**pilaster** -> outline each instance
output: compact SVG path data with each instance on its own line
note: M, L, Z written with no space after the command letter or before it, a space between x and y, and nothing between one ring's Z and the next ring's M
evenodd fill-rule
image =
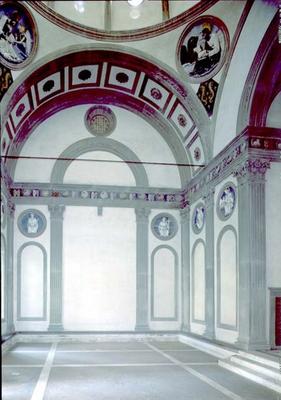
M204 336L210 339L214 339L215 335L215 314L214 281L214 189L210 188L205 194L203 198L205 202L206 224L206 234L205 275L205 320L206 328L204 334Z
M190 256L189 258L190 250L190 207L188 206L184 209L180 210L181 234L181 243L182 265L182 285L181 289L182 297L182 325L181 329L185 332L190 332L190 278Z
M62 285L63 259L62 255L63 247L63 214L66 207L62 205L49 205L50 217L50 314L49 331L63 331L62 316Z
M7 281L6 285L7 295L6 300L7 298L7 308L6 306L7 314L7 333L12 333L15 331L14 320L14 295L13 297L14 291L13 277L14 275L14 259L13 255L14 249L14 219L15 207L13 203L8 199L7 209L8 213L7 218L7 258L6 256L7 264L7 270L6 277Z
M238 219L239 229L239 329L238 346L244 349L260 349L267 348L268 344L266 330L266 240L265 199L265 178L266 170L270 167L270 163L266 160L258 159L247 159L234 173L238 181L238 201L239 215Z
M136 322L135 331L145 331L149 330L148 317L148 221L148 217L151 211L145 208L135 209L136 217L137 240L136 257L137 262L136 267Z

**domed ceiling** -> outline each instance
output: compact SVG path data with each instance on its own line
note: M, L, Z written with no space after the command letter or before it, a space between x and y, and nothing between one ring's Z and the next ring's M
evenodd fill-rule
M195 0L191 1L181 0L129 0L115 1L109 0L94 0L92 1L28 1L29 5L35 9L46 18L65 29L83 36L99 40L122 41L128 41L137 40L158 35L186 23L190 19L201 14L213 5L219 0Z

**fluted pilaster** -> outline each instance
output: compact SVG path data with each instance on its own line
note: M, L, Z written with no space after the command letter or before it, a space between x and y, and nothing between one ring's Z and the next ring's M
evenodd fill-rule
M14 290L13 280L14 272L13 274L14 268L14 259L13 255L14 245L14 218L15 208L14 204L10 201L8 201L7 208L8 213L7 218L7 258L6 256L7 264L7 269L6 278L7 280L6 285L7 295L6 300L7 298L7 308L6 306L7 314L7 333L12 333L15 331L13 306L14 302L13 294Z
M215 337L215 309L214 286L214 189L212 188L205 194L203 198L205 202L206 224L206 253L205 258L206 262L205 269L205 320L206 328L204 334L205 337L212 339Z
M62 317L62 281L63 261L62 257L63 245L63 214L66 207L62 205L49 205L50 217L50 290L50 314L49 331L59 331L63 330Z
M238 344L241 348L248 349L260 349L268 347L266 330L266 240L265 199L265 174L270 165L268 161L259 159L248 160L241 165L234 174L238 178L239 236L239 331Z
M181 288L182 298L182 330L185 332L190 332L190 298L191 300L190 291L190 259L189 255L190 251L190 209L188 205L186 208L180 211L181 220L181 244L182 266L182 284Z
M137 243L136 254L137 263L136 266L136 322L135 331L146 331L149 329L148 320L148 217L150 212L147 208L135 209L136 215Z

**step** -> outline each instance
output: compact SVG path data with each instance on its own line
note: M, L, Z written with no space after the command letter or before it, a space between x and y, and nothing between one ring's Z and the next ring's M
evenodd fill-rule
M276 357L270 357L270 355L267 355L263 356L259 354L252 352L239 351L238 354L245 358L252 360L276 369L280 370L280 360Z
M265 364L255 360L250 359L247 357L243 357L240 355L236 355L238 356L233 356L229 359L234 363L261 373L262 374L266 375L275 379L281 383L281 372L277 369Z
M257 372L255 372L251 369L245 367L239 366L231 361L232 360L219 360L218 362L219 366L229 370L255 382L255 383L260 384L267 388L277 392L277 393L281 393L281 384L273 378L269 377Z

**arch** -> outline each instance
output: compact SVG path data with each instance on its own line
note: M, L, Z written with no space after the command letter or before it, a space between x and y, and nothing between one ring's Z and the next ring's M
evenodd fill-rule
M235 330L237 329L238 313L238 258L237 237L237 233L235 228L231 225L226 225L220 232L218 236L217 243L217 302L216 306L217 312L217 326L224 329ZM224 237L227 232L231 232L234 234L235 242L236 267L235 274L236 279L235 280L235 287L236 285L235 292L236 297L235 306L235 323L233 324L222 323L221 320L221 290L221 268L222 264L221 255L221 244ZM233 284L233 280L231 279L228 281ZM230 308L228 306L228 313ZM229 290L228 293L229 296Z
M45 247L39 243L34 241L30 241L25 243L18 249L17 256L17 319L19 320L45 321L47 318L47 253ZM21 292L22 270L22 254L24 250L29 246L33 246L38 247L41 251L43 255L43 311L41 317L22 317L21 312Z
M151 321L177 321L178 317L178 273L179 275L178 268L178 255L175 249L168 245L163 244L158 246L152 251L151 256L151 300L150 304L151 308ZM174 257L174 315L170 317L156 317L154 313L155 297L154 291L155 275L155 257L158 252L163 249L166 249L172 253Z
M192 318L192 322L203 324L205 323L205 298L206 294L205 285L205 279L206 257L206 247L205 242L201 239L197 239L193 245L191 255L191 300L192 308L191 312ZM204 318L198 318L196 317L195 308L195 254L196 250L200 244L203 246L203 263L204 263L202 271L204 275L203 294L204 299L200 299L202 300L203 310L201 310L201 313L204 314Z
M51 176L51 183L62 183L67 169L74 160L83 154L92 151L105 151L113 154L117 156L127 163L127 164L134 176L135 180L137 186L149 186L147 175L145 169L140 160L135 153L126 146L113 139L107 138L85 138L71 145L60 154L59 158L54 165Z
M278 12L270 24L257 52L246 80L241 99L238 114L236 130L237 136L248 125L257 127L266 126L266 118L271 104L277 94L281 89L281 51L277 33L278 31Z
M178 74L165 64L139 51L121 46L87 44L81 51L81 46L72 46L63 52L57 51L45 57L23 73L11 86L3 99L2 117L3 138L1 152L7 157L6 162L11 174L15 162L8 157L16 157L27 139L38 125L55 113L78 104L112 104L132 111L148 121L162 136L170 148L178 164L184 164L179 170L183 187L191 176L191 169L185 167L189 164L196 163L192 154L186 148L184 141L190 125L195 125L200 133L199 138L202 146L205 162L210 158L210 148L209 121L208 116L203 106L189 84L182 83ZM116 68L122 71L129 83L113 82L111 72ZM90 84L77 77L81 68L90 69L93 77ZM184 113L187 123L185 132L181 124L182 119L178 120L177 113ZM157 96L153 97L150 93L155 84ZM106 82L102 82L101 77L105 75ZM161 91L160 101L158 96Z

